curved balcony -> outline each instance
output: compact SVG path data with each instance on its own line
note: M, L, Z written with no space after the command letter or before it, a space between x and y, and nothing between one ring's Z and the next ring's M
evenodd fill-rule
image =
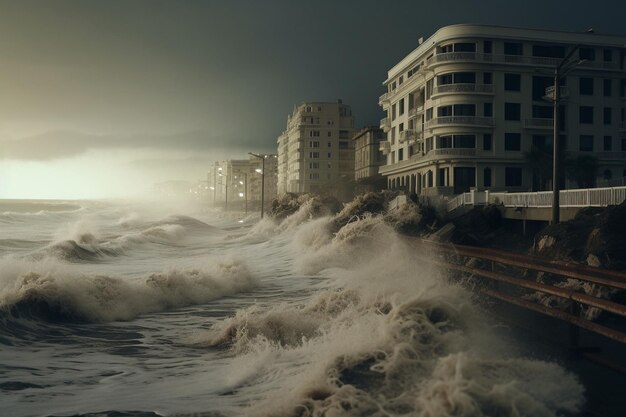
M444 116L442 117L437 117L430 120L425 123L425 127L430 129L441 126L460 126L483 127L494 127L494 119L491 117L469 116Z
M447 94L494 94L494 86L489 84L446 84L444 85L440 85L433 88L432 96Z
M395 93L395 89L394 91L389 91L383 94L379 97L379 105L382 106L386 104L389 104L389 102L391 95Z
M460 157L471 157L476 156L476 148L440 148L438 149L433 149L428 152L426 156L430 158L437 157L447 156Z
M560 64L562 58L541 57L518 55L510 55L488 54L473 52L450 52L448 53L442 53L435 55L428 59L425 63L426 68L436 65L441 64L459 62L483 62L496 63L515 64L544 67L555 67ZM620 70L619 62L609 62L585 61L578 66L582 68L604 70Z

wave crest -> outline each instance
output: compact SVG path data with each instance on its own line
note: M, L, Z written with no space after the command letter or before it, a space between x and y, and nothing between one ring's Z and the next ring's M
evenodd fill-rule
M0 310L13 317L23 317L55 321L101 322L130 320L142 314L164 311L169 309L204 303L220 297L252 289L257 283L243 264L235 261L220 263L206 269L178 269L174 268L142 278L133 280L101 275L76 275L59 271L42 273L33 271L19 274L12 285L5 286L0 293Z

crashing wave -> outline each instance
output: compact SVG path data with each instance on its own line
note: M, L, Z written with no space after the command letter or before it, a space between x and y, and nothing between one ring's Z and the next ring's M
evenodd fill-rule
M102 322L130 320L140 315L208 302L214 299L252 289L258 283L243 264L234 261L219 263L206 269L171 269L158 273L154 273L139 279L130 279L101 275L80 275L58 271L50 272L26 272L20 273L0 290L0 310L6 315L56 321Z

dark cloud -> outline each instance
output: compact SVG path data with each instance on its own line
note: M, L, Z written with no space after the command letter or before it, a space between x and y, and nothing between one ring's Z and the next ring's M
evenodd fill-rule
M16 137L51 131L55 132L2 144L4 157L47 159L80 154L88 149L152 146L157 148L197 150L213 146L253 145L271 150L293 105L304 100L335 100L339 98L352 105L358 125L375 125L382 116L377 101L388 69L417 46L418 37L427 37L441 26L457 23L478 23L582 31L592 26L597 33L626 34L624 1L611 1L563 0L483 1L451 0L444 2L361 0L344 1L242 0L216 1L115 0L97 1L65 0L0 0L0 127L3 133ZM192 132L166 136L160 132ZM153 132L158 134L134 135L130 132ZM70 131L93 132L84 136ZM59 135L58 129L70 130Z

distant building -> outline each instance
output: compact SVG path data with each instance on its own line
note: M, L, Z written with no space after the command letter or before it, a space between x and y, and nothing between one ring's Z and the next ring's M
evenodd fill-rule
M215 161L207 173L207 186L209 190L208 199L215 205L221 205L232 208L240 208L246 205L260 204L261 198L262 171L263 161L255 157L247 159ZM264 154L265 158L265 181L264 198L266 202L276 197L276 183L277 159L275 154Z
M379 172L379 167L385 164L386 158L380 149L380 142L385 140L386 136L382 129L378 127L366 127L357 132L352 138L355 150L355 168L354 177L356 184L356 189L357 193L368 191L374 191L386 188L386 180Z
M307 102L297 106L288 118L286 130L278 137L278 193L292 192L297 193L312 192L334 194L346 194L354 176L354 148L351 139L355 131L351 107L339 101L337 102Z
M546 163L529 163L528 157L533 151L550 149L552 145L553 105L546 100L554 90L552 72L573 51L571 59L576 64L563 79L560 91L565 100L561 106L560 126L563 143L569 158L593 155L598 161L597 179L607 179L626 176L626 112L624 108L626 93L626 38L592 33L571 33L543 30L474 25L452 25L440 29L388 71L388 77L384 82L387 92L380 97L379 103L388 115L380 123L388 138L381 145L388 161L380 171L387 179L390 187L426 195L458 194L471 188L518 191L552 187L546 183Z

